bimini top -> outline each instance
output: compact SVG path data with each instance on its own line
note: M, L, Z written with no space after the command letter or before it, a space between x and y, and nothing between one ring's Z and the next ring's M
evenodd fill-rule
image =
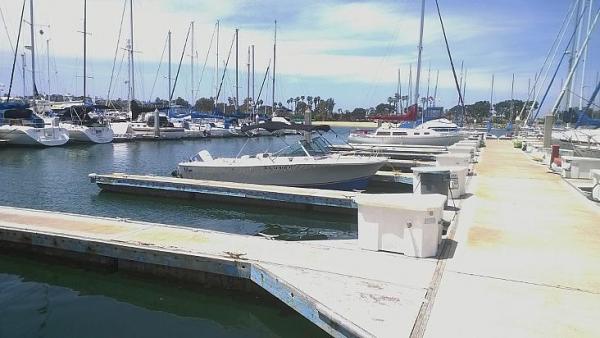
M290 124L282 122L272 121L268 121L263 123L258 123L250 125L242 126L241 129L242 132L246 132L252 130L261 128L271 132L279 130L285 130L308 131L310 132L315 131L322 131L326 132L331 130L330 125L308 125L292 123Z

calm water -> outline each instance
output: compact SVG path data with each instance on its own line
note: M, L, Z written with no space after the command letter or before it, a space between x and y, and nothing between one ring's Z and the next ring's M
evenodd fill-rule
M24 148L0 147L0 205L49 210L114 217L121 217L139 220L188 226L234 233L254 235L258 233L279 234L281 239L351 238L356 236L356 223L352 217L320 214L307 215L301 212L273 210L269 208L238 206L227 204L170 199L103 192L94 184L90 184L87 174L92 173L103 173L122 172L140 174L169 175L177 163L190 157L202 149L207 149L213 154L223 156L236 156L243 147L242 154L270 151L275 151L297 140L296 136L280 137L184 140L178 141L121 143L96 145L72 145L65 147L43 148ZM334 141L338 141L348 133L349 129L336 130L341 136L336 140L335 133L328 136Z
M90 270L42 262L29 258L0 255L0 337L210 337L318 337L325 336L324 332L292 310L245 294L215 290L193 289L188 285L180 286L171 282L150 281L136 276Z

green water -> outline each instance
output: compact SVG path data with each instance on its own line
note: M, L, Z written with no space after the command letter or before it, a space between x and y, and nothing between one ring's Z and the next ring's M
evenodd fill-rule
M120 272L107 272L100 270L90 270L27 257L0 254L0 337L322 337L325 333L293 311L280 304L243 293L193 287L189 284L181 285L171 282L162 282Z

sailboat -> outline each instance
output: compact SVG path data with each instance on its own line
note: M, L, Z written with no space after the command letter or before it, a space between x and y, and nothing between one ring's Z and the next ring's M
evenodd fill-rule
M46 126L43 119L32 110L26 102L20 102L10 101L10 96L18 47L21 33L21 25L19 29L12 70L8 94L5 102L0 103L0 139L7 141L8 144L21 145L56 146L62 145L69 141L69 137L65 129L58 127L54 125ZM34 101L37 95L35 83L35 55L34 32L34 7L33 0L30 0L31 47L32 59L32 75L33 93ZM23 16L25 8L25 3L24 1L21 16L21 23L23 20Z
M412 145L448 146L457 142L463 138L463 134L459 133L457 125L447 120L433 120L425 122L423 120L425 107L423 107L422 118L421 124L417 124L416 119L419 108L419 84L421 69L421 61L422 55L425 1L423 0L421 7L421 15L417 67L415 86L414 104L407 108L406 114L386 116L386 120L395 122L408 121L412 121L412 127L405 124L400 126L390 124L380 127L374 132L368 132L360 131L351 133L348 138L348 143L371 144L389 144Z
M89 116L94 107L86 104L87 88L87 36L87 1L84 0L84 21L83 35L84 39L83 72L83 105L73 105L64 109L61 113L60 126L68 131L70 140L75 142L94 143L109 143L113 141L114 133L110 127L107 119L97 116L95 117Z

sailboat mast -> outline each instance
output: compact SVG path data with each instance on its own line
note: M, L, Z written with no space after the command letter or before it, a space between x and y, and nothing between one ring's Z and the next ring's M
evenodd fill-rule
M439 68L436 73L436 81L434 89L433 99L433 103L434 107L437 106L437 94L439 79Z
M397 86L395 99L396 101L396 113L397 115L400 114L401 110L401 72L400 68L398 68L397 81Z
M419 34L418 56L417 61L417 67L415 81L415 86L414 103L416 108L418 112L420 76L421 68L422 51L423 47L422 43L423 41L424 21L425 9L425 0L422 0L421 9L420 29Z
M246 102L246 111L249 112L250 96L250 80L251 76L250 67L250 60L251 56L250 51L250 46L248 46L247 65L247 94L245 102Z
M32 95L34 99L36 98L35 71L35 38L34 33L35 29L34 24L34 0L30 0L30 24L31 50L32 75Z
M576 23L574 28L575 32L574 34L578 35L577 40L571 46L570 56L569 61L569 73L575 68L574 61L576 53L578 52L580 39L580 24ZM567 86L569 89L569 93L567 99L566 106L566 110L570 109L572 104L573 96L573 91L574 81L568 80ZM577 4L576 11L578 19L582 17L580 12L584 9L581 8L581 2L584 0L575 0Z
M236 49L235 47L236 59L236 68L235 79L236 83L235 86L236 90L235 101L235 109L236 113L238 112L239 108L239 29L236 28L235 33L235 41Z
M195 55L194 44L194 21L191 21L191 53L190 57L191 79L191 105L193 106L195 105L195 101L194 76L194 59Z
M582 70L581 76L580 97L579 108L580 112L583 108L584 94L584 89L586 69L586 63L588 55L588 47L586 44L584 51ZM589 31L590 30L592 15L593 0L589 0L588 5L587 31Z
M169 29L168 34L168 95L167 97L168 101L168 105L169 109L171 107L172 89L171 75L172 57L171 41L172 35L171 31Z
M84 102L87 95L87 0L84 0L84 7L83 34L84 38L83 45L83 98Z
M274 34L273 55L273 63L272 84L272 116L276 116L275 101L275 78L276 71L275 73L276 61L276 53L277 31L277 20L275 20L274 23Z
M255 111L255 104L256 106L255 97L255 54L254 45L252 45L251 48L251 53L252 73L252 104L253 110L252 108L253 114Z
M426 101L426 106L429 107L430 88L431 72L431 62L429 62L428 72L427 81ZM425 104L423 108L425 112Z
M130 44L129 42L130 47L129 51L130 55L130 81L131 95L130 100L135 100L135 88L134 55L134 31L133 8L133 0L130 0Z
M23 98L25 98L26 94L26 61L25 54L23 53L21 54L22 68L22 73L23 91Z
M514 81L515 77L513 72L512 76L511 89L511 104L510 108L511 112L510 118L511 122L514 114Z
M219 83L219 41L220 25L220 21L218 20L217 20L216 43L216 50L215 71L215 93L214 108L216 112L218 105L217 99L218 97Z
M493 107L494 87L494 74L492 74L491 90L490 99L490 118L492 118L492 114L494 109Z
M51 99L50 98L51 85L50 74L50 59L49 55L50 43L50 39L47 39L46 42L47 51L46 49L47 63L47 100Z
M409 67L409 79L408 84L409 88L408 89L408 95L409 97L407 101L407 103L409 106L412 99L413 95L412 97L412 64L410 64Z

